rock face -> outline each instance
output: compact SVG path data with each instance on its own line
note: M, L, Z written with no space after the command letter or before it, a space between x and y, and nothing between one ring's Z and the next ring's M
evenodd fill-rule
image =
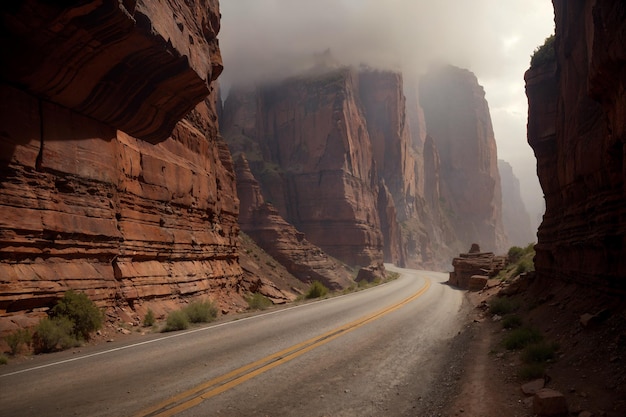
M318 247L307 241L304 235L283 219L272 205L265 202L261 194L259 184L251 173L247 160L241 154L236 161L237 189L242 207L239 220L242 230L247 234L292 274L303 282L310 283L315 280L320 281L333 290L344 289L354 283L347 268L331 258Z
M555 48L555 59L532 68L525 75L529 105L528 140L537 157L539 179L545 195L546 212L538 233L535 263L538 278L571 281L612 292L626 293L626 266L624 254L626 229L624 201L626 197L624 182L624 143L626 139L626 75L624 71L626 22L623 1L573 2L554 0L556 29Z
M504 229L511 245L515 245L521 247L525 247L530 243L536 241L536 236L531 227L530 215L528 213L521 197L520 184L518 179L515 175L511 166L508 162L502 160L498 160L498 168L502 185L502 216Z
M247 155L252 170L262 186L266 200L271 202L283 217L306 235L309 240L331 255L351 265L366 265L383 262L383 237L377 207L379 181L373 157L371 143L361 108L358 104L358 73L343 69L325 74L302 78L295 78L258 89L251 94L233 91L225 103L223 133L234 153L243 151Z
M454 269L450 274L448 284L464 289L477 290L482 289L486 283L487 279L496 275L499 271L503 269L506 263L506 258L501 256L496 256L491 252L480 252L480 249L473 245L468 253L462 253L456 258L452 262Z
M405 87L401 73L368 69L334 68L321 73L314 72L250 90L234 88L226 101L221 127L232 153L245 153L266 201L271 201L283 218L303 232L310 241L332 255L351 265L386 262L438 269L448 268L450 257L475 240L485 238L488 247L502 241L501 203L493 134L484 95L471 73L461 71L462 98L469 95L451 116L462 118L452 123L454 135L470 127L475 133L460 140L445 135L446 156L441 155L436 138L426 133L428 118L422 109L416 87ZM460 191L447 185L457 166L449 154L464 154L465 148L480 149L473 154L479 161L463 168L463 179L477 178L478 185ZM443 86L431 83L429 91L435 96L447 93ZM433 133L444 135L434 120ZM450 92L448 98L452 103L458 99ZM438 118L438 112L432 111L431 118Z
M220 299L223 309L229 310L228 297L240 289L241 270L237 254L238 210L232 161L226 145L218 138L214 96L204 101L222 67L216 40L219 23L217 1L139 2L81 2L80 6L61 7L49 2L25 1L18 6L2 7L3 30L1 39L6 62L0 70L0 126L0 308L0 315L5 322L13 315L48 306L68 288L84 291L102 307L129 307L141 310L142 304L198 296Z
M488 107L483 88L479 85L475 76L468 70L448 66L434 70L423 76L420 82L420 102L423 109L428 133L433 139L439 153L440 165L441 195L455 215L452 220L455 231L461 242L466 246L477 240L481 246L491 251L504 251L508 245L502 222L502 201L500 179L497 167L497 150Z

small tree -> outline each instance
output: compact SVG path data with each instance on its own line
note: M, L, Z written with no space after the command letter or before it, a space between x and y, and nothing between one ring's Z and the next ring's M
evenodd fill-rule
M79 339L88 340L91 332L98 330L102 326L103 318L101 311L97 307L84 293L79 293L72 290L68 290L51 311L51 318L66 317L73 325L72 333Z

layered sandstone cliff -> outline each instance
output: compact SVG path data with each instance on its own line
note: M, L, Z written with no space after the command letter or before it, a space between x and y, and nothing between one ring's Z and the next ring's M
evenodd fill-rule
M227 299L239 289L242 272L237 260L238 203L230 153L217 134L217 118L212 98L205 100L222 68L216 37L219 29L218 1L158 2L83 2L74 6L34 0L0 8L5 26L0 37L5 60L0 72L0 113L2 132L0 143L0 312L6 324L12 315L48 306L68 288L84 291L101 306L134 309L144 313L146 305L194 296L220 298L224 310L232 308Z
M368 131L358 99L358 74L350 69L341 69L327 73L293 78L247 92L233 90L226 101L224 111L223 133L234 153L244 152L256 177L262 186L265 199L272 204L285 219L306 235L307 239L331 255L353 266L383 263L383 238L377 206L379 181Z
M449 102L461 101L452 114L442 114L431 104L428 114L424 113L415 87L405 87L402 75L396 72L365 69L340 68L318 73L311 73L254 89L233 88L225 104L222 131L233 153L245 153L267 201L271 201L281 215L305 234L309 240L331 254L353 265L380 260L380 251L386 262L439 269L446 269L453 255L475 240L482 238L494 247L504 248L501 214L500 185L495 162L497 158L489 114L482 90L471 73L460 70L460 92L447 90L446 82L426 86L434 96L444 95ZM445 154L441 156L436 139L427 135L427 120L429 115L434 133L442 134L436 123L437 117L448 121L452 135L444 136ZM472 148L481 150L469 156L478 159L463 166L450 156L461 154ZM447 183L461 174L466 183L462 189L452 188ZM369 248L366 256L354 256L358 247ZM475 131L469 135L453 135L471 128ZM354 233L355 225L361 230L368 233Z
M532 242L536 242L536 233L532 230L530 217L521 196L521 192L519 179L515 176L512 166L507 162L503 160L498 160L498 168L501 180L502 188L502 216L504 229L511 245L515 245L523 248Z
M269 254L292 274L303 282L310 283L316 280L321 282L333 290L344 289L354 283L350 271L346 266L331 258L318 247L310 243L301 232L283 219L272 205L265 202L258 183L250 171L249 165L242 153L236 161L237 190L241 205L239 221L242 230L256 242Z
M454 214L451 218L456 234L465 247L476 241L488 251L504 251L508 245L502 222L502 200L500 178L497 167L497 150L488 106L483 88L479 84L474 74L469 71L451 66L447 66L432 70L420 79L420 102L424 112L427 131L436 145L440 158L441 196L445 203Z
M538 233L535 263L538 278L542 279L572 281L613 292L626 292L626 266L624 254L626 229L624 202L626 198L624 183L624 143L626 139L626 31L626 12L621 1L581 2L554 0L556 31L553 53L554 57L532 67L525 75L529 105L528 140L537 157L539 179L545 195L546 212Z

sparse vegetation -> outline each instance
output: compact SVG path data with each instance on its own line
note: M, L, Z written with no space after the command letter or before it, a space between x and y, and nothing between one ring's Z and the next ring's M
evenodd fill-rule
M254 293L247 297L246 296L246 300L250 310L264 310L268 308L273 305L271 300L265 296L259 293Z
M498 278L505 281L525 272L534 271L534 255L535 257L534 243L530 243L525 248L514 246L509 249L507 256L507 266L498 274Z
M205 323L213 321L217 316L218 311L211 301L197 301L193 302L184 308L183 312L191 323Z
M166 320L166 324L163 330L165 332L181 330L184 330L188 328L190 324L187 316L184 311L180 310L170 312Z
M27 329L18 329L17 331L10 334L4 337L4 339L7 343L9 347L11 356L14 356L19 353L21 346L24 345L29 346L32 340L32 336L31 332Z
M527 346L522 353L521 357L523 362L527 364L538 363L543 363L548 362L555 359L558 347L557 343L541 341L543 342L534 343Z
M153 326L156 322L156 319L154 313L151 309L148 309L147 313L145 315L143 320L143 324L145 327L149 327Z
M555 42L555 35L552 35L545 39L544 44L536 48L531 56L531 60L530 64L531 68L535 68L555 61L556 59Z
M187 306L183 309L170 312L167 317L165 326L162 331L167 332L188 329L191 323L204 323L213 321L217 317L218 311L217 309L211 301L195 301Z
M0 365L6 365L8 363L8 359L4 354L0 354Z
M305 298L309 299L320 298L325 296L328 292L329 291L327 287L319 281L316 280L311 284L306 294Z
M522 323L522 320L520 316L516 315L507 315L507 316L503 318L502 323L503 328L508 329L513 329L521 327Z
M64 295L51 310L51 318L57 318L66 317L72 324L72 328L71 332L77 340L88 340L91 332L98 330L102 325L103 318L101 312L93 302L85 294L69 290Z
M499 315L503 316L507 314L511 313L519 308L519 304L517 301L504 297L495 297L489 301L489 310L490 314L495 315Z
M511 331L504 339L503 342L504 347L508 350L519 350L533 343L536 343L541 341L543 337L539 331L533 328L527 327L521 327Z
M74 323L68 317L62 316L51 318L45 318L40 321L36 327L34 332L32 341L33 347L35 353L46 353L66 349L80 345L80 341L76 337L74 331Z

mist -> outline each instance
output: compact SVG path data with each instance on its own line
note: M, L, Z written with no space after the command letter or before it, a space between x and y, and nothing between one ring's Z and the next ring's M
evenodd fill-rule
M367 65L371 67L401 71L408 77L417 77L431 65L447 63L472 70L485 90L491 113L498 149L498 156L511 164L522 186L522 196L533 221L537 221L543 209L542 193L536 175L536 161L526 141L527 104L523 76L529 65L530 55L554 30L552 3L548 0L399 0L320 0L313 2L298 0L226 0L221 2L222 28L219 37L225 69L219 81L226 91L233 84L252 84L279 79L305 70L313 65L313 55L329 49L336 60L345 65Z

